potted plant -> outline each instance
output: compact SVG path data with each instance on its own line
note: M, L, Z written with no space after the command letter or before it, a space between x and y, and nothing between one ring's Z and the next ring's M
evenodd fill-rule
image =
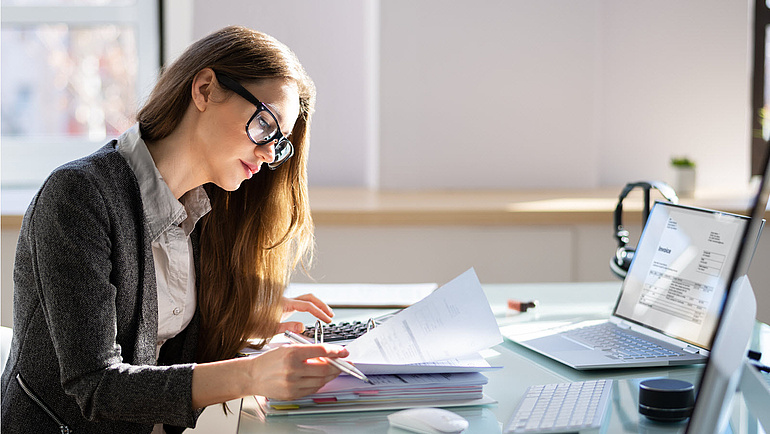
M685 156L686 157L673 157L670 162L675 172L675 180L674 189L679 197L690 198L694 196L696 181L696 165L694 161Z

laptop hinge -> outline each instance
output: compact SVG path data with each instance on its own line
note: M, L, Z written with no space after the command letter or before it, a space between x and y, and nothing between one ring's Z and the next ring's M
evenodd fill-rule
M688 345L689 346L684 347L683 350L684 351L691 354L697 354L701 351L700 350L699 348Z
M630 324L625 321L620 321L618 324L617 322L617 326L622 329L626 329L626 330L631 328L631 324Z

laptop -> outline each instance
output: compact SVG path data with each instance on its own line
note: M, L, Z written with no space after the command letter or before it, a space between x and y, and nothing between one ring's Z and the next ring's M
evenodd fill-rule
M514 342L578 370L664 366L702 363L706 361L719 318L721 305L749 218L745 216L664 202L655 202L640 238L632 264L624 281L615 308L608 320L583 322L546 332L528 335L502 329L503 335ZM759 237L758 231L751 241L755 250ZM745 274L748 269L748 260L740 273Z

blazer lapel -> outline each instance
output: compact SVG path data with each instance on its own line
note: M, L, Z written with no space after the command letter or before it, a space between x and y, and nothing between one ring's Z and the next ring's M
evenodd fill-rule
M158 314L157 287L152 250L149 233L143 219L143 230L144 236L142 241L143 251L143 263L140 267L140 277L142 281L138 283L139 296L141 300L141 309L137 327L137 337L134 350L136 364L143 364L156 365L155 355L157 343L158 321Z

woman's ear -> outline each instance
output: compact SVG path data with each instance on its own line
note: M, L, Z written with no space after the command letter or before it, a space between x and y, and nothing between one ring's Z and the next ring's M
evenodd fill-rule
M212 85L215 80L215 72L210 68L204 68L196 74L193 79L191 93L192 91L192 101L200 112L205 111L207 106L210 102L211 98L211 93L213 89Z

